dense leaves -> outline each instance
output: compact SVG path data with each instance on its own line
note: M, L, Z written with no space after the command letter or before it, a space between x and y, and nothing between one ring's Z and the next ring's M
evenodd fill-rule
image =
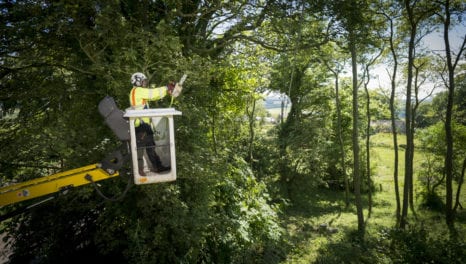
M59 169L68 169L97 162L117 144L97 113L97 104L104 95L113 95L122 109L128 107L129 77L132 72L141 71L148 75L152 84L163 85L170 80L176 80L184 73L189 74L189 83L176 107L185 113L182 120L177 120L179 146L178 157L180 179L177 183L155 186L133 187L119 203L103 201L93 190L92 186L83 187L23 217L15 219L20 225L10 224L7 229L14 252L10 260L16 263L35 259L40 262L80 262L103 257L125 263L150 263L214 261L226 262L251 258L262 259L263 254L280 241L281 233L275 208L269 206L269 199L265 187L257 181L239 153L224 152L223 149L235 149L242 136L240 118L244 112L243 96L232 96L250 92L236 86L242 75L221 61L199 57L195 52L208 48L211 38L201 38L190 46L188 38L196 36L212 26L211 18L250 9L249 5L231 5L230 11L216 4L210 7L200 3L187 7L175 2L171 3L148 1L144 3L113 2L2 2L2 95L0 99L5 110L14 109L19 111L14 119L2 119L2 177L9 182L15 178L20 181L50 174ZM118 195L126 186L125 174L122 178L106 182L101 186L103 192ZM189 34L183 35L189 22L181 24L179 18L189 18L190 13L202 12L204 27L191 27ZM169 102L161 101L152 107L166 107ZM234 138L230 131L237 131Z
M424 79L439 87L447 84L443 66L424 68L419 65L426 57L410 57L420 79L394 82L397 94L404 94L400 87L414 85L415 97L411 108L410 94L403 107L389 108L389 99L382 87L369 92L371 100L366 113L357 110L366 108L360 80L372 80L364 70L373 56L380 53L387 59L384 21L389 17L395 21L397 50L401 64L407 64L408 47L407 10L398 3L377 3L373 1L240 1L1 1L0 6L0 111L0 177L3 184L23 181L98 162L120 144L105 125L97 110L98 103L106 94L114 97L122 110L128 107L129 77L134 71L144 72L152 85L162 86L186 73L188 77L181 96L172 102L169 98L151 103L151 107L175 107L184 114L175 118L176 130L178 179L175 183L141 186L128 185L129 173L122 169L121 177L72 190L54 200L5 222L0 226L12 251L10 263L81 263L91 261L109 261L119 263L278 263L285 260L290 249L282 219L288 209L310 190L355 191L360 232L364 226L362 194L373 187L362 159L372 154L358 149L368 124L367 114L374 120L386 120L393 116L401 123L403 115L415 113L413 124L423 128L418 134L420 146L429 156L418 178L430 197L440 197L444 164L435 161L445 157L445 126L447 102L452 102L453 176L459 197L464 176L465 108L464 101L465 87L464 74L457 74L456 95L447 92L436 94L432 102L416 100ZM424 237L424 229L379 235L401 245L394 247L380 242L381 250L395 262L411 261L410 250L428 253L431 238ZM284 99L277 124L258 123L264 92L273 92ZM412 39L411 56L423 54L419 35L432 30L439 21L419 15L419 24L411 25ZM464 6L453 1L453 22L460 23ZM441 18L439 7L422 2L421 10ZM461 260L462 250L444 250L439 246L435 252L452 254L450 260ZM98 192L122 198L112 203ZM382 10L401 9L396 15L382 14ZM443 239L440 245L453 246L454 240ZM348 261L337 254L328 257L337 261ZM7 213L21 205L14 205L0 210ZM347 193L346 206L355 199ZM438 260L434 256L428 255L422 261ZM401 67L400 76L406 77L406 68ZM354 261L367 261L363 256ZM454 210L460 206L458 197ZM357 239L364 245L362 236Z

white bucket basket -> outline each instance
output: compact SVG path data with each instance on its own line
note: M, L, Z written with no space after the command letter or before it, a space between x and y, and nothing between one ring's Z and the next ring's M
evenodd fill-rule
M176 181L176 163L175 146L174 123L173 116L183 114L173 108L163 108L159 109L149 109L139 110L127 109L124 116L129 118L131 144L131 154L133 169L134 180L135 184L146 184L172 181ZM141 118L150 119L155 144L155 148L138 148L136 140L136 120ZM163 166L171 168L161 172L155 172L156 170L149 161L147 151L155 151ZM145 175L141 175L142 171Z

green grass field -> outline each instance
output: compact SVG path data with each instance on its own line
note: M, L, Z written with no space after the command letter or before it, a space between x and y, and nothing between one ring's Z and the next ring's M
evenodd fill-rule
M372 216L368 218L367 201L367 195L365 195L365 205L364 216L366 224L366 239L368 247L362 247L354 241L354 235L357 228L357 222L356 209L353 202L349 209L345 209L343 192L337 192L321 188L317 188L313 190L301 190L298 194L294 194L296 202L286 215L286 229L289 240L293 247L292 252L284 263L393 263L390 257L378 246L383 244L384 236L384 231L393 228L396 224L396 201L393 181L394 155L391 134L376 134L371 139L371 162L373 169L373 180L377 189L373 196ZM419 207L420 199L420 188L418 183L415 179L415 197L417 220L414 219L413 213L409 212L410 222L427 227L431 236L448 234L443 214L425 210ZM399 152L399 176L400 182L399 186L401 195L403 191L404 151L400 147ZM422 152L415 152L414 171L418 172L423 156ZM464 211L458 215L458 225L460 232L465 233L464 226L465 222ZM466 201L466 188L462 188L462 202ZM399 136L398 143L405 144L404 136ZM324 224L331 228L324 229L320 226Z
M279 120L279 116L281 115L281 108L269 108L268 110L267 108L267 112L271 115L270 116L276 119L277 120ZM285 109L284 112L285 114L284 115L285 117L288 113L290 109L288 108L289 109Z

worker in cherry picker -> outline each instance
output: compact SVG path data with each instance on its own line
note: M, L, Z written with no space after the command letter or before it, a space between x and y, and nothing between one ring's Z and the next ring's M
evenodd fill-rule
M131 107L136 110L148 109L149 107L148 102L159 100L168 95L175 97L179 96L183 86L172 81L166 86L151 88L148 87L148 78L142 73L138 72L131 75L131 83L133 86L129 96ZM153 135L153 132L149 118L141 118L135 121L137 144L138 148L144 148L155 172L161 172L170 170L172 168L163 165L155 150L155 143ZM139 174L142 176L147 176L143 170L143 157L142 153L138 153L138 160Z

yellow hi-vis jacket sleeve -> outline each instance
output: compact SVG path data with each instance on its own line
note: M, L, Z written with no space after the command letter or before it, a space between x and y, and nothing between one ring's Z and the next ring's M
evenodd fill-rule
M161 99L167 95L167 87L163 86L164 87L153 88L133 87L133 88L130 93L129 100L130 98L130 103L134 110L135 109L144 109L148 101L153 101Z

